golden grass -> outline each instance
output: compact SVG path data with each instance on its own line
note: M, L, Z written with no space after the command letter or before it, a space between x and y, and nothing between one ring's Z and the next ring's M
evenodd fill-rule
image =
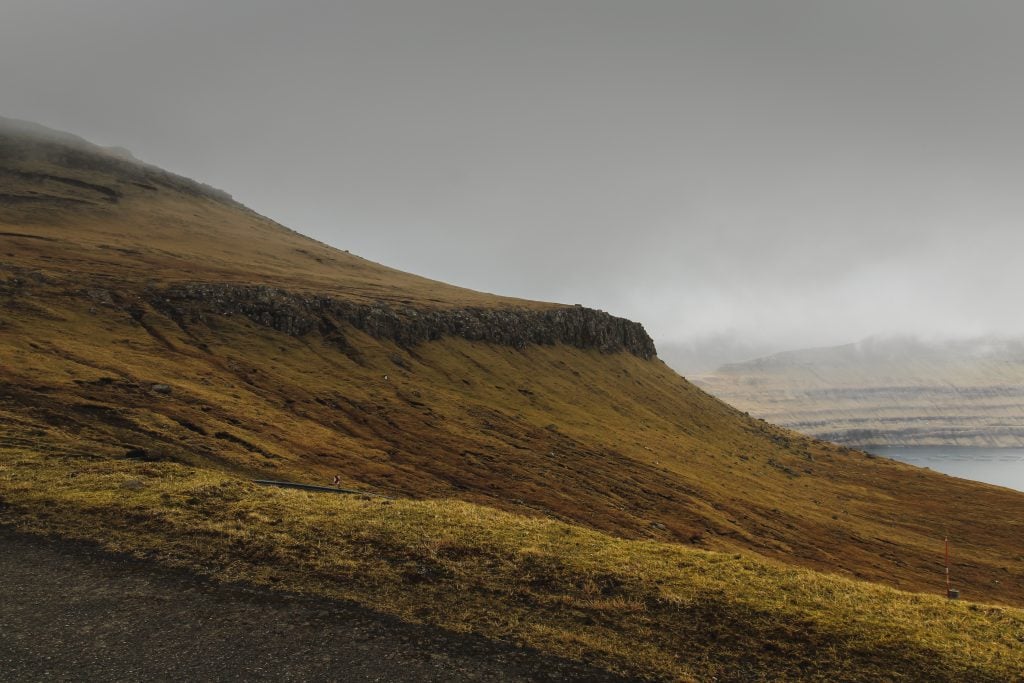
M349 600L407 619L504 639L629 674L668 680L1007 681L1024 675L1024 610L947 601L785 566L744 553L719 553L688 549L677 544L625 540L553 520L520 516L454 500L382 500L264 488L224 474L175 464L40 455L29 449L2 449L0 455L0 520L26 531L63 534L228 581L242 581Z
M127 195L117 205L95 204L68 209L33 205L13 208L0 204L0 239L11 261L30 268L71 272L84 279L167 283L200 282L263 284L362 302L383 302L427 308L465 306L551 308L553 304L487 294L406 273L333 248L284 227L241 206L194 196L184 196L165 189L151 193L141 192L125 180L45 166L38 170L119 188ZM4 160L0 159L0 188L10 190L2 174Z

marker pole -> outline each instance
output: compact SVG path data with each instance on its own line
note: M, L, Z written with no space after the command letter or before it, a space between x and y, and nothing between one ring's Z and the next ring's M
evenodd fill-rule
M952 599L958 597L951 588L950 578L949 555L949 542L948 535L945 539L945 559L944 563L945 569L947 594L947 598Z

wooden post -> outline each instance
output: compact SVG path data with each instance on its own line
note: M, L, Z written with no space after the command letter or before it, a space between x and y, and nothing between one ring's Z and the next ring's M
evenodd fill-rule
M949 542L948 535L945 539L945 560L944 562L946 579L947 599L959 599L959 591L951 588L950 578L949 555Z

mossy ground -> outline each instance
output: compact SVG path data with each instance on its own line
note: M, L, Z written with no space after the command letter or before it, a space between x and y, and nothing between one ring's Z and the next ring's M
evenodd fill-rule
M265 488L226 474L175 464L36 454L29 449L0 449L0 520L24 530L95 541L110 549L194 570L225 581L242 581L349 600L407 619L509 640L628 674L671 680L806 680L1007 681L1024 675L1024 611L921 595L786 566L746 553L720 553L689 549L676 544L623 539L553 520L526 517L454 500L388 500Z

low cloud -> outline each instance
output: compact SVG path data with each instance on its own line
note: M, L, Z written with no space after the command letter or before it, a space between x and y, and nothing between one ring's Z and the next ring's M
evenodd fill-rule
M387 264L469 287L533 298L591 305L644 322L662 347L716 345L742 352L849 342L875 334L975 335L1024 333L1016 311L1024 286L1021 267L1024 202L1016 183L1024 174L1024 94L1019 87L1024 8L1014 3L944 1L811 3L794 0L699 3L539 2L297 2L150 3L41 3L14 0L0 25L2 115L34 120L105 144L122 145L148 161L223 188L252 207L306 234Z

